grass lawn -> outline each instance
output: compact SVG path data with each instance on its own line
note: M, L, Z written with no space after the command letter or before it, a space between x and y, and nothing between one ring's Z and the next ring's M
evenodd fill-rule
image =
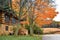
M42 36L0 36L0 40L42 40Z

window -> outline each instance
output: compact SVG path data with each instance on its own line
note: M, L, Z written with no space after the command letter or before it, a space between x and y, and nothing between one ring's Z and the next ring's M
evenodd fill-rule
M5 30L8 31L8 26L7 27L6 25Z
M5 22L9 23L8 22L10 21L10 17L5 15Z
M16 23L16 19L14 18L12 18L12 24L15 24Z

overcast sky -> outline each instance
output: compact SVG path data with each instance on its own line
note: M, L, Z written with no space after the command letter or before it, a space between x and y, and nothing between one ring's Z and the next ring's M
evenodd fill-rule
M60 0L55 0L55 2L57 6L56 5L56 10L57 12L58 10L59 14L57 14L57 16L52 20L59 21L60 21L60 5Z

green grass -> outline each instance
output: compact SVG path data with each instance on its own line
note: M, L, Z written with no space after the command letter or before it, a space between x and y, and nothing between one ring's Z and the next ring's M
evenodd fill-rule
M42 40L42 36L0 36L0 40Z

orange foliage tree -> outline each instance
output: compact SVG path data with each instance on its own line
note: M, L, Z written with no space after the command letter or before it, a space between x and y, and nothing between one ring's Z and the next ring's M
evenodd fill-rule
M57 12L55 11L56 9L54 7L51 7L52 6L51 3L49 3L49 0L36 0L33 3L34 6L30 7L31 8L31 12L34 14L34 17L35 17L34 21L37 25L41 26L46 24L49 24L52 23L53 19L56 16ZM16 0L14 3L14 0L13 0L13 3L12 3L13 5L12 6L15 11L19 12L19 5L18 4L16 4L16 1L18 1L19 2L19 0ZM28 13L29 13L28 10L26 8L23 8L23 13L27 14ZM29 17L27 15L24 16L23 14L22 19L23 17ZM30 22L28 20L26 21L28 23ZM25 21L20 23L25 23ZM18 13L17 15L19 15ZM31 4L31 3L30 3ZM26 7L27 7L27 6ZM26 13L25 12L26 12ZM28 22L27 21L28 21Z

